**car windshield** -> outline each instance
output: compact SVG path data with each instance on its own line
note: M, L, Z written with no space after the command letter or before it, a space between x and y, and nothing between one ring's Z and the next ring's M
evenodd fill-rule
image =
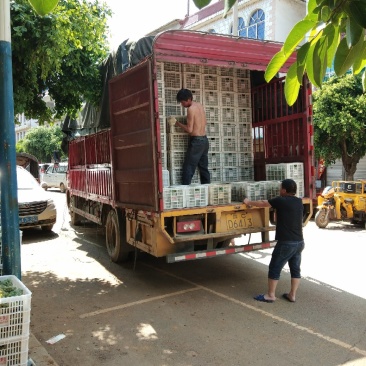
M38 183L28 171L24 169L18 167L17 170L17 179L18 189L26 190L35 189L39 189L40 187Z

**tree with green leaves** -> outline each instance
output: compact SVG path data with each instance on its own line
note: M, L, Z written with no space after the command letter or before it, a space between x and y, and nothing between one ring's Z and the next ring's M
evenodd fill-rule
M308 0L306 17L297 23L290 32L282 48L273 58L267 67L265 77L267 82L277 75L279 70L293 53L297 50L297 59L290 67L286 77L285 86L285 94L288 105L293 105L297 98L303 75L306 73L313 85L321 87L326 72L326 68L334 65L334 69L337 76L343 75L351 68L355 75L360 73L366 65L366 42L365 38L366 18L366 0ZM237 0L225 0L224 17L232 7ZM210 4L212 0L193 0L197 7L201 8ZM365 72L363 72L362 81L364 91L366 88Z
M98 0L60 0L52 13L41 17L37 15L27 0L17 0L11 2L12 47L13 67L14 103L15 114L24 112L29 117L38 119L40 123L68 114L74 116L79 110L84 99L96 104L100 96L102 82L98 67L108 54L108 32L107 19L111 14L110 10L105 3L101 4ZM55 110L51 111L42 99L47 92L55 103ZM50 3L43 1L37 1L42 5Z
M30 130L26 135L24 139L20 140L17 144L17 152L25 152L33 155L41 162L50 162L53 156L53 151L59 151L60 154L62 154L61 145L63 137L63 134L60 127L56 126L47 127L41 126ZM61 155L61 160L65 157Z
M341 159L346 173L346 180L353 180L359 160L366 154L366 96L363 92L361 80L361 76L356 76L349 74L341 77L333 77L328 81L324 83L322 89L316 90L313 94L314 99L313 108L314 138L315 153L318 158L323 158L326 166L334 163L336 159Z

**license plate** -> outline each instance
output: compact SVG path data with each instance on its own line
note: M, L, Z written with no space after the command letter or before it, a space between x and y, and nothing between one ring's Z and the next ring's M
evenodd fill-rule
M22 224L33 223L38 221L38 216L26 216L24 217L19 217L19 223Z
M248 213L241 212L241 213L228 214L226 217L226 222L228 231L229 230L235 230L240 229L253 228L253 224L252 215Z

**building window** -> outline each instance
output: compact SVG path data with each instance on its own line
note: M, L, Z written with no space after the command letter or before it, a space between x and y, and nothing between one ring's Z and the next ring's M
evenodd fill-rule
M259 39L263 40L264 38L265 17L263 10L259 9L255 11L254 11L250 18L248 29L248 38Z
M239 17L238 20L238 33L239 37L247 38L248 34L248 31L246 27L245 28L245 23L242 17Z
M247 28L245 27L245 23L243 18L242 17L238 17L238 33L237 33L239 37L247 37ZM231 24L230 30L230 34L233 35L233 24Z

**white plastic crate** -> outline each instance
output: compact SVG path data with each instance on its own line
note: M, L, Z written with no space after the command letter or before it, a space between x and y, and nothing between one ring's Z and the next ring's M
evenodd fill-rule
M250 153L242 153L242 152L238 154L238 166L243 167L252 167L253 165L253 155Z
M220 67L218 71L219 73L219 75L224 76L228 76L233 77L234 75L234 69L232 68Z
M168 187L163 189L163 197L164 209L172 209L185 208L186 206L186 186L175 186L173 187Z
M205 90L203 93L204 97L203 98L203 102L205 106L216 106L216 108L219 104L219 94L218 92L213 90L212 91L208 90L210 91Z
M206 129L207 136L212 137L220 137L220 123L218 122L207 122Z
M170 180L171 186L175 186L182 185L182 168L171 168L169 169L170 175ZM200 182L199 174L197 168L191 180L191 184L199 184Z
M171 150L182 151L186 151L188 146L188 134L184 133L180 133L182 134L168 134L169 142L168 149Z
M217 75L219 71L220 68L219 67L211 66L202 66L202 72L205 74Z
M239 166L239 158L238 153L231 153L225 152L221 154L223 158L222 165L224 167L234 167Z
M228 137L235 138L238 136L238 132L237 128L238 128L237 124L233 123L222 123L221 126L221 136L224 137Z
M163 99L164 97L164 83L161 79L159 82L159 80L157 81L158 87L158 98Z
M221 116L220 111L218 107L212 107L208 106L207 108L205 105L205 109L207 122L220 122L221 120Z
M259 182L249 182L246 188L246 195L249 200L254 200L252 201L259 200L263 200L267 199L266 193L266 183L264 180L263 182L259 181Z
M187 186L186 191L186 206L189 207L203 207L208 205L208 185L206 184L204 185L191 185Z
M225 152L236 152L238 146L236 137L222 137L222 151Z
M235 123L236 121L236 110L235 108L227 107L222 107L221 110L222 123Z
M202 76L203 90L208 91L208 90L215 91L219 90L219 77L215 75L204 75Z
M191 90L194 89L202 89L202 85L201 74L197 73L184 73L183 78L184 87Z
M182 133L184 132L182 128L180 126L172 125L171 126L169 122L170 118L174 118L179 122L185 125L187 124L187 116L182 115L176 116L178 115L174 115L170 116L167 116L166 121L167 131L170 133Z
M172 104L168 104L163 101L165 100L161 101L159 99L159 114L162 115L166 116L177 115L183 115L183 110L181 106L175 102Z
M238 167L224 167L223 170L223 182L235 182L239 180L238 175Z
M225 76L221 76L220 79L220 83L221 91L234 92L234 79L233 77Z
M252 141L251 136L246 137L248 138L244 137L239 137L238 139L239 151L242 152L251 152L253 147L252 145Z
M4 340L0 341L0 366L28 366L29 340L29 334L28 336L11 338Z
M11 275L0 276L0 281L10 281L13 287L21 291L22 295L0 298L0 344L15 337L29 337L31 302L31 293L23 283L15 276Z
M218 183L222 182L222 167L218 168L210 167L209 165L210 179L211 183Z
M244 181L240 181L238 182L232 182L231 185L231 192L232 198L231 196L232 201L239 202L243 202L244 198L247 197L247 193L246 193L248 182Z
M250 71L249 69L237 68L239 69L235 69L235 76L239 78L249 78L250 76Z
M208 164L210 168L218 168L221 166L222 160L222 153L215 153L209 152L208 155Z
M242 123L252 123L252 118L251 109L247 108L239 108L238 111L238 117L237 122Z
M251 95L248 93L241 93L237 94L237 104L239 108L250 108L251 104Z
M214 152L220 152L221 150L221 141L220 137L208 137L209 145L209 151Z
M250 93L250 78L242 78L240 77L236 79L236 91L239 93Z
M183 72L186 73L198 73L198 74L202 73L202 67L201 65L187 64L183 64Z
M279 181L265 181L267 182L266 187L266 193L267 199L271 199L280 195L280 190L281 182Z
M239 167L238 170L238 180L241 181L252 181L254 178L254 167Z
M237 97L236 93L225 91L220 93L220 103L221 107L231 107L233 108L237 106Z
M281 180L289 178L294 180L299 179L303 179L304 174L303 171L303 163L299 162L294 163L288 163L270 164L266 164L266 180Z
M166 152L167 150L167 139L166 134L161 134L160 137L161 150L162 152Z
M296 196L302 198L305 196L304 180L298 180L294 179L295 183L296 181L297 187L297 191Z
M214 205L227 204L231 202L231 184L211 184L208 186L209 194L208 192L209 201L209 205Z
M238 136L243 137L250 137L252 134L252 128L251 123L238 123L237 126L238 132Z
M168 168L167 153L166 151L162 151L161 154L161 160L162 168L166 170Z
M177 97L177 94L180 89L181 88L166 88L165 86L164 91L164 100L165 104L171 105L178 104L176 97Z
M157 62L156 64L156 68L157 80L159 81L163 81L164 64L160 62Z
M181 168L183 165L186 153L185 151L169 150L168 155L168 167L171 168L175 169L177 168Z
M173 88L180 89L182 85L182 77L181 73L175 72L170 72L164 71L164 84L165 88Z
M163 182L163 188L166 188L170 186L170 177L169 170L164 169L162 170Z
M164 71L168 71L177 72L177 73L181 72L181 65L180 63L170 62L164 62Z
M192 93L193 101L200 103L203 103L203 96L201 91L196 89L192 89L191 91Z

